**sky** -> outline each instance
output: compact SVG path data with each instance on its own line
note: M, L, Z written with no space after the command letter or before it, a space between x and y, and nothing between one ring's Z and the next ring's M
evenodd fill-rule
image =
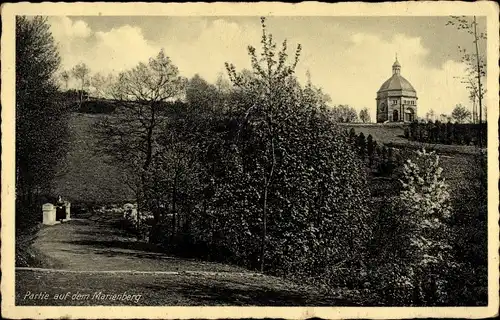
M280 17L267 17L268 30L279 44L287 38L289 54L292 58L297 44L301 43L302 53L295 73L304 84L308 70L313 83L331 96L332 104L348 104L359 110L367 106L373 120L376 112L376 93L384 81L392 75L392 67L396 54L401 65L401 74L416 88L418 99L417 115L423 117L431 108L437 114L449 114L456 104L471 105L465 85L457 78L465 74L458 46L463 46L473 53L472 35L447 25L448 17L316 17ZM242 17L214 16L206 17L130 16L50 16L49 21L53 35L59 47L62 63L61 70L67 70L81 62L87 63L93 73L117 73L131 68L155 55L163 48L174 64L179 68L181 75L189 78L197 74L213 84L220 73L225 74L224 62L233 63L238 70L251 67L246 46L251 45L259 49L261 32L260 18L248 16ZM486 19L479 17L479 32L484 32ZM485 43L480 42L480 50L484 53Z

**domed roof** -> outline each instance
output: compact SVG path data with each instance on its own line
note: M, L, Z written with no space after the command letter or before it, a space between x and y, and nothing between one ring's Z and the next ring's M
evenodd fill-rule
M384 82L378 91L378 92L389 91L398 90L416 92L416 91L410 83L410 82L400 75L398 74L393 74L391 78Z
M380 88L377 93L392 91L403 91L407 93L411 93L416 95L416 91L413 87L408 80L401 76L401 66L396 55L396 59L392 67L392 72L393 74L391 78L384 82Z

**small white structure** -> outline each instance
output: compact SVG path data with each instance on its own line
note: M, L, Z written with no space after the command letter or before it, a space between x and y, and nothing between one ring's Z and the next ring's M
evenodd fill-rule
M53 225L59 223L56 219L56 208L53 204L49 203L45 203L47 204L42 205L43 219L43 224L46 225Z
M67 221L71 220L70 210L71 206L71 203L68 201L64 201L65 205L65 210L66 214L65 221Z

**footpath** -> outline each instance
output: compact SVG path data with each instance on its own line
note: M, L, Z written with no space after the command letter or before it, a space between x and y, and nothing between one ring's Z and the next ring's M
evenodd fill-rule
M90 216L51 226L43 226L32 246L50 261L44 268L34 268L20 267L16 268L16 305L57 306L93 306L114 305L147 306L204 306L223 305L246 306L322 306L349 305L347 301L324 296L311 288L300 286L284 279L254 273L242 268L228 265L180 258L149 250L145 244L136 241L117 227L113 220Z

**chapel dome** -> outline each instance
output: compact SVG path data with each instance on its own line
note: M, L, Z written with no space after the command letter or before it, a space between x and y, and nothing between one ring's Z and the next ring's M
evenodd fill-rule
M396 56L396 60L392 66L392 75L389 79L384 82L380 88L377 93L390 92L392 91L397 92L404 93L411 96L416 96L416 91L413 87L408 80L401 76L401 66Z
M393 76L383 83L378 92L388 91L399 90L417 92L407 79L398 74L393 74Z

